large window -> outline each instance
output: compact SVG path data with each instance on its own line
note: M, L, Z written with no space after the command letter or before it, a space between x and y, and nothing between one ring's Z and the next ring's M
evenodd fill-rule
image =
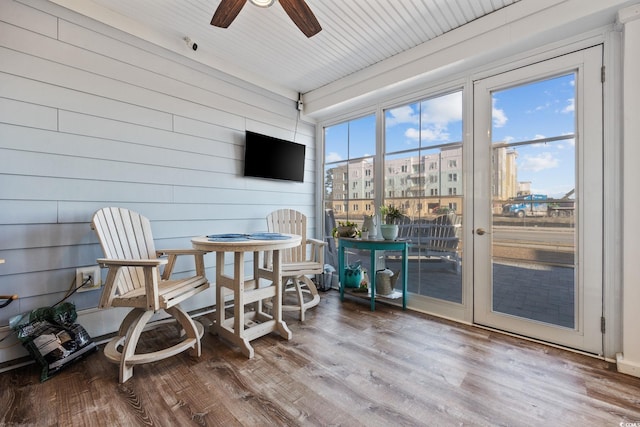
M385 111L385 204L405 207L404 214L412 221L431 218L449 210L451 206L462 206L460 200L463 194L461 181L462 171L462 91L449 94L390 109Z
M360 224L363 220L363 215L370 215L375 214L375 203L374 162L376 151L376 128L375 114L324 128L325 157L324 205L326 209L333 209L336 221L343 221L350 220Z
M408 273L409 291L425 296L460 303L462 299L461 263L462 259L462 234L461 229L463 186L462 155L462 91L451 93L384 110L384 134L379 136L384 142L384 148L376 146L376 115L371 115L324 128L325 150L324 208L333 210L335 221L351 221L361 224L365 215L374 215L380 203L397 206L404 215L399 236L410 240L410 267ZM388 252L385 256L386 267L397 269L398 257ZM357 258L367 261L357 254L352 254Z
M410 241L409 249L410 261L408 281L409 291L417 294L458 303L462 303L462 209L463 186L462 155L463 151L462 92L460 91L385 110L384 196L383 204L397 206L405 214L400 229L400 235ZM393 259L386 263L393 269Z

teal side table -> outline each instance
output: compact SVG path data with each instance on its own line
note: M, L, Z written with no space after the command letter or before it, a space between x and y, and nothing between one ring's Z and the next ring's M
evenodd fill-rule
M408 263L408 258L407 254L408 248L408 241L384 240L364 240L353 238L338 238L338 263L340 286L340 300L344 301L344 293L345 289L344 282L345 250L349 248L364 250L369 250L371 259L370 270L375 270L369 272L370 292L371 292L370 303L371 311L375 311L375 284L376 276L375 271L376 251L401 251L402 255L401 279L402 281L402 309L406 310L407 279Z

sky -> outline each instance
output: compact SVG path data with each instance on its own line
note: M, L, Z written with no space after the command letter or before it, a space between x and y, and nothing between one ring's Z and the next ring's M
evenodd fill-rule
M514 142L536 140L546 138L567 136L575 134L575 75L571 73L565 75L493 93L492 122L492 142ZM560 198L575 187L575 139L571 138L565 140L514 147L518 153L518 180L531 182L533 193L546 194L555 198Z
M492 142L514 143L575 134L575 74L569 74L494 92L492 106ZM462 141L462 93L459 91L385 111L385 141L387 153L423 147L423 154L430 154L429 147L449 143ZM575 187L575 140L571 139L544 143L536 143L512 147L517 151L518 181L531 182L531 192L560 198ZM365 117L328 128L326 132L326 162L375 155L375 115Z

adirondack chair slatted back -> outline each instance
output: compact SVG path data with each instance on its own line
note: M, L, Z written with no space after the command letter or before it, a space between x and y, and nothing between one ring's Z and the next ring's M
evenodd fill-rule
M307 239L307 220L305 215L295 210L289 209L279 209L267 215L267 229L272 232L301 235L301 244L297 247L281 251L283 283L285 296L288 292L295 292L297 302L291 303L283 300L280 308L284 311L296 311L300 313L300 320L304 321L306 310L318 304L320 299L316 286L308 276L323 273L324 251L327 243L313 238ZM272 262L268 253L265 259L265 265L268 269Z
M112 259L157 259L149 220L137 213L122 208L110 207L99 210L94 216L92 224L99 238L105 258ZM122 267L117 282L118 293L121 295L138 288L144 287L144 274L141 267Z
M270 213L267 217L267 227L269 232L274 232L301 235L301 246L281 251L281 258L283 264L302 262L307 259L306 249L307 223L306 216L296 210L288 209L281 209Z
M459 242L459 231L460 227L458 215L453 214L452 214L438 216L434 221L435 226L431 228L432 232L432 236L431 249L435 250L450 251L454 251L457 249Z

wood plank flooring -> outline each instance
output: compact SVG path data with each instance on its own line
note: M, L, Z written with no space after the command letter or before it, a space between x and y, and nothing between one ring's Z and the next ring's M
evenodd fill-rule
M294 337L288 342L273 334L253 341L256 355L251 361L210 333L204 336L202 357L195 360L186 354L135 368L134 377L122 386L117 383L117 366L108 362L100 350L43 383L39 382L39 368L33 365L0 374L0 426L272 426L276 425L367 426L496 426L599 426L640 425L640 379L618 373L610 363L500 334L378 304L375 313L369 312L367 303L354 300L340 302L336 291L323 293L320 305L307 312L307 319L303 324L290 314L284 315ZM176 329L165 325L145 336L144 344L150 348L157 342L173 339Z

